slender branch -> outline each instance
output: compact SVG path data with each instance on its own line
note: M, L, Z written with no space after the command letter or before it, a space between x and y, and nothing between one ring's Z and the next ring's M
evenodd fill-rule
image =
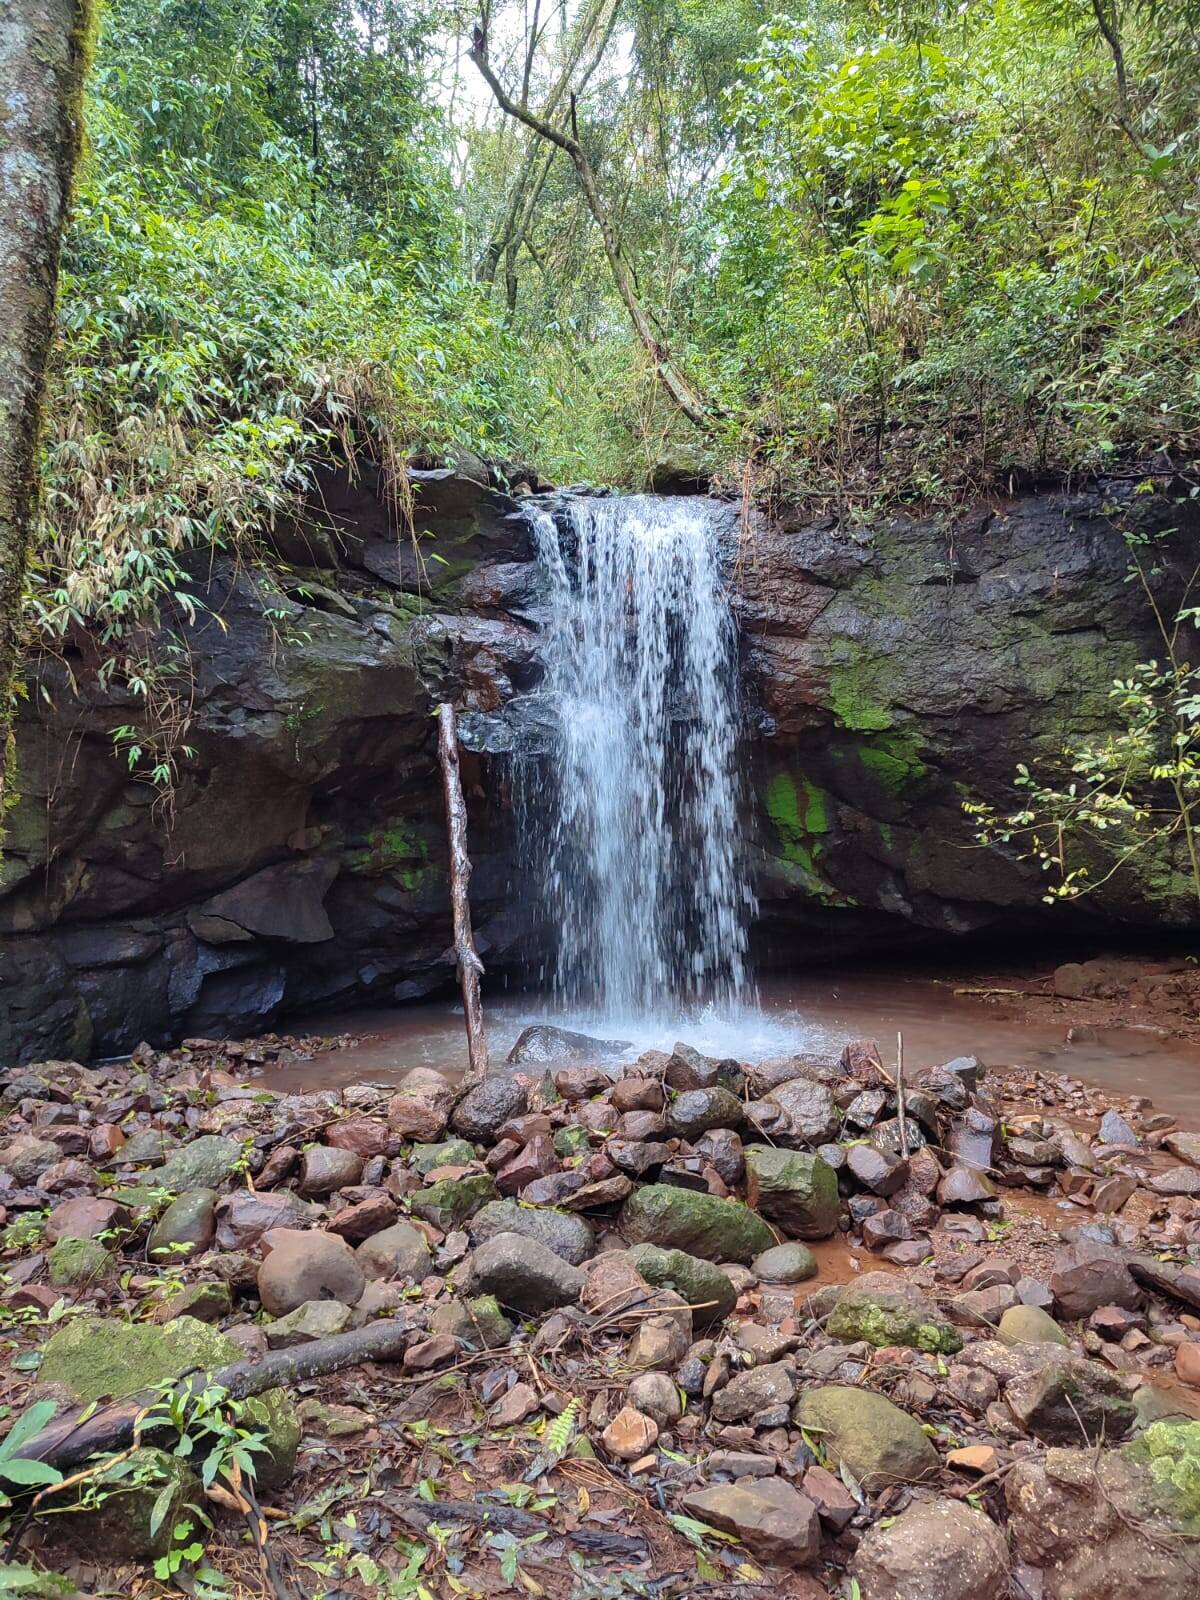
M661 344L638 295L619 238L601 198L588 156L577 136L563 132L511 98L488 63L486 36L477 28L469 55L487 84L501 110L568 155L574 165L585 199L599 230L615 284L639 340L648 353L670 397L688 419L706 429L711 421L709 405L674 362L668 350ZM572 99L572 120L574 124L574 104Z

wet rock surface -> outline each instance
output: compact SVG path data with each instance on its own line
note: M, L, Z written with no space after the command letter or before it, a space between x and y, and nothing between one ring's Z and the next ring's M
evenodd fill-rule
M1188 1195L1162 1196L1149 1181L1187 1165L1187 1147L1143 1100L1114 1105L1067 1079L991 1072L967 1060L911 1072L908 1091L927 1143L879 1163L849 1160L865 1136L895 1126L897 1106L869 1043L854 1041L837 1061L746 1069L684 1051L643 1057L617 1078L584 1061L538 1077L497 1075L465 1098L448 1078L420 1068L401 1083L280 1094L254 1086L259 1046L200 1044L90 1068L55 1060L0 1076L4 1131L18 1168L0 1178L11 1416L44 1393L59 1406L128 1393L247 1355L295 1358L386 1318L401 1334L397 1358L290 1385L255 1412L273 1440L256 1485L286 1516L334 1481L336 1517L355 1511L357 1545L377 1559L395 1543L362 1509L361 1484L378 1485L418 1549L433 1516L477 1589L500 1591L501 1548L477 1537L478 1515L563 1564L573 1550L610 1575L650 1579L681 1600L719 1571L732 1587L761 1580L807 1600L857 1587L864 1600L967 1600L1004 1593L1010 1548L1023 1587L1050 1600L1113 1600L1135 1569L1171 1599L1195 1592L1194 1477L1200 1437L1200 1209ZM744 1126L782 1085L819 1082L855 1117L814 1148L769 1147L728 1128L667 1127L669 1099L697 1095L732 1119L721 1098L740 1074ZM128 1501L108 1557L121 1586L160 1545L151 1507L197 1493L189 1465L174 1479L149 1460L156 1495ZM969 1201L938 1202L942 1177L968 1139L987 1139L993 1164L1037 1176ZM1143 1155L1114 1206L1100 1118L1118 1109ZM224 1501L205 1539L225 1563L247 1549ZM65 1562L64 1519L34 1519L28 1548ZM300 1518L279 1549L344 1564ZM497 1197L499 1176L529 1150L537 1156L513 1193ZM619 1120L622 1146L651 1152L619 1169L609 1158ZM159 1181L165 1167L179 1181L208 1180L175 1193ZM91 1129L119 1130L92 1157Z

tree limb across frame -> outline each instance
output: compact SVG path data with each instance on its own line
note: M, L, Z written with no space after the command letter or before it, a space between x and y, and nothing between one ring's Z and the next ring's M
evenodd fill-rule
M574 131L575 101L571 95L572 133L563 132L516 101L506 92L488 61L485 29L475 28L469 55L503 112L567 154L574 165L587 205L598 227L615 284L639 340L648 353L672 401L689 420L701 428L709 428L712 420L710 405L682 371L658 337L638 293L617 232L604 206L588 156Z

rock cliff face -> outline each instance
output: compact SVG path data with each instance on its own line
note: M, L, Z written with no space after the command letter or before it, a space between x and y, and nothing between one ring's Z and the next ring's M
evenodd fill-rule
M1021 761L1037 774L1062 776L1064 747L1112 726L1111 681L1141 661L1164 657L1163 642L1144 588L1131 580L1129 534L1150 539L1141 556L1165 615L1172 619L1195 563L1197 514L1164 496L1139 494L1130 483L1109 483L1084 492L1031 493L951 518L898 518L853 534L826 523L762 528L743 567L738 597L751 716L761 940L776 958L880 945L901 949L917 935L958 934L987 926L1063 928L1079 922L1185 926L1198 920L1183 850L1142 854L1073 910L1043 906L1044 875L999 848L980 848L962 802L982 799L1007 812L1020 803L1012 780Z
M100 687L86 649L34 668L19 735L21 791L0 876L0 1060L124 1051L140 1040L262 1028L303 1007L416 998L451 982L444 837L432 707L445 695L478 712L477 742L494 750L537 723L539 583L519 502L457 473L417 474L419 540L397 539L375 481L324 483L320 518L277 533L273 565L255 573L221 559L197 568L198 620L173 627L192 657L195 686L179 786L169 807L114 754L112 728L133 718L131 702ZM736 568L753 807L748 821L761 903L760 945L777 962L901 942L917 929L933 935L1045 919L1039 874L974 845L961 800L981 796L1006 805L1017 761L1052 764L1066 740L1105 725L1111 676L1161 649L1144 595L1126 580L1125 525L1153 531L1178 525L1178 507L1110 485L1089 493L1032 495L953 519L899 520L854 536L824 524L762 527ZM484 961L499 968L535 958L539 935L515 863L507 758L467 756L475 914ZM1137 924L1186 919L1189 903L1175 863L1155 858L1113 882L1092 913ZM1160 585L1168 605L1180 579L1167 559Z

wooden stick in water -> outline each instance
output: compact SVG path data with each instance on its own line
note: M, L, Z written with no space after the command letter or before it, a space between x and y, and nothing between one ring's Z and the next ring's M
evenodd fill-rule
M897 1108L899 1123L901 1154L906 1160L910 1154L906 1114L906 1107L903 1077L903 1038L902 1031L897 1032L897 1061L896 1078Z
M461 780L456 714L450 702L439 705L439 754L442 770L449 845L449 871L456 963L465 1012L469 1065L464 1084L468 1087L482 1080L489 1071L489 1058L480 997L480 978L484 970L475 947L471 923L468 892L472 866L467 852L467 815Z

